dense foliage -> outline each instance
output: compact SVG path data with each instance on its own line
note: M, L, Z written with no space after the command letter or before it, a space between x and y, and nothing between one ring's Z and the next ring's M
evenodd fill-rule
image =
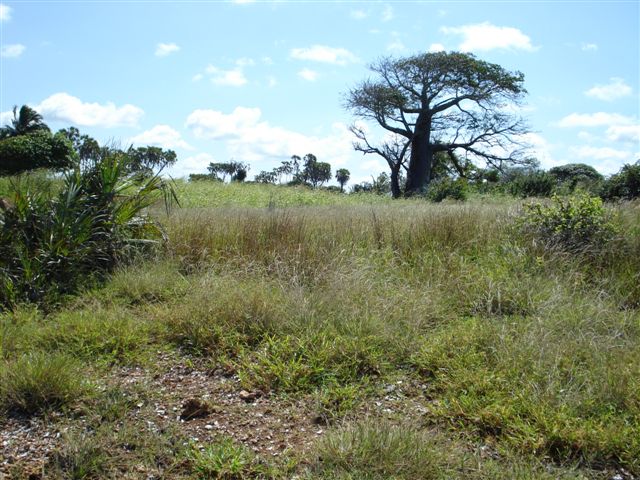
M9 175L40 168L63 169L72 166L76 158L72 146L63 134L52 135L48 130L38 130L32 133L8 137L0 140L0 174Z
M604 183L602 191L602 197L607 200L628 200L640 198L640 160L633 164L625 164L618 173L613 175Z
M579 252L587 250L598 252L618 233L619 228L615 221L606 209L601 199L584 194L579 196L564 198L553 196L551 204L534 203L525 205L526 215L524 219L524 228L550 247L557 247L572 252Z
M158 176L141 178L126 171L127 159L125 155L113 155L82 171L78 169L67 171L58 192L44 191L19 178L12 185L11 196L0 205L0 307L11 307L22 301L41 303L55 300L59 295L73 292L93 278L98 279L156 239L161 238L162 233L158 225L144 214L146 208L158 200L158 193L163 193L168 201L171 193L167 184Z

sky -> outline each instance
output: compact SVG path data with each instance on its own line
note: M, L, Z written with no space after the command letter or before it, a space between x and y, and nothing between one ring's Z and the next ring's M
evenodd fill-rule
M320 160L351 171L352 183L367 180L388 169L382 158L353 151L350 127L356 119L344 106L346 93L372 75L367 66L383 57L399 58L431 51L461 51L525 75L526 103L519 111L527 120L531 131L527 136L531 151L545 169L568 163L587 163L606 175L617 172L623 165L640 159L640 1L527 1L464 2L250 1L46 1L5 1L0 4L0 124L9 123L13 106L27 104L41 113L52 130L74 126L103 143L143 146L152 145L175 150L180 160L168 172L176 178L205 172L208 163L234 160L250 163L249 177L276 166L293 155L312 153ZM365 125L372 139L383 139L383 129L373 123Z

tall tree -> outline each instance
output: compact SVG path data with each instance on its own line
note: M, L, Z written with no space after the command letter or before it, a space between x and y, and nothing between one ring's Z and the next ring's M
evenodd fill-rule
M36 132L37 131L44 131L49 132L49 128L44 122L42 117L38 112L26 105L22 105L18 113L17 106L14 106L13 111L13 118L9 124L0 129L0 138L5 138L18 136Z
M336 170L336 179L340 185L340 191L344 193L344 186L348 181L350 177L350 173L348 169L343 168Z
M523 86L524 76L521 72L510 72L498 65L479 60L473 54L437 52L422 54L400 59L384 58L369 67L376 75L375 80L365 80L346 95L346 107L360 118L374 121L384 129L402 138L408 144L403 153L409 153L405 194L410 195L424 191L431 181L435 155L439 152L462 152L465 159L482 160L488 165L501 169L505 165L527 162L518 136L526 132L524 121L514 113L514 105L518 106L526 93ZM362 130L356 136L364 147L383 156L384 147L373 147ZM405 162L404 155L397 163Z
M330 180L331 178L331 167L329 163L323 162L319 162L314 154L309 153L302 159L304 167L298 174L296 179L302 183L308 184L315 188ZM299 161L299 157L293 155L292 159L294 162Z

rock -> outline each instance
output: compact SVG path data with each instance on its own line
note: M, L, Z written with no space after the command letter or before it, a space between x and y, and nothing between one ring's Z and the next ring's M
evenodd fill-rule
M245 390L241 390L239 393L239 398L245 402L250 403L254 401L258 398L260 397L260 392L249 392Z
M189 420L195 418L199 418L207 416L212 412L210 405L206 402L200 399L196 398L191 398L185 401L180 417L183 420Z

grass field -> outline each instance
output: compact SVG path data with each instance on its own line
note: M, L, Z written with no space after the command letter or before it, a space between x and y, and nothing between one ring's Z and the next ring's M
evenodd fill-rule
M0 469L13 478L149 478L315 478L336 479L561 478L628 479L640 476L640 203L614 205L620 227L619 235L602 251L574 253L548 248L518 229L522 203L501 198L474 198L466 203L432 204L417 200L396 201L373 195L348 195L263 185L223 185L177 183L182 208L158 216L169 239L156 256L118 271L105 286L88 290L47 315L29 306L0 315L0 399L7 461ZM188 399L202 403L191 420L184 411ZM41 453L20 457L28 442ZM29 420L37 441L20 429Z

